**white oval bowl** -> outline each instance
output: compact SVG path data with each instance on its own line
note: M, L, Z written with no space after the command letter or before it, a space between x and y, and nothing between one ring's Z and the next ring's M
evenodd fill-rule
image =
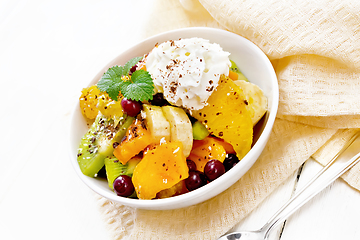
M79 167L77 160L77 151L81 139L88 129L88 127L78 105L75 106L71 117L70 128L70 156L71 162L77 174L85 184L98 194L114 202L137 208L153 210L162 210L182 208L203 202L219 194L228 188L241 178L251 167L257 160L264 148L269 138L275 119L278 107L279 93L278 88L278 84L275 72L268 58L258 47L248 40L236 34L224 30L202 27L195 27L193 28L185 28L162 33L147 39L133 46L126 51L122 53L103 68L93 79L88 85L92 85L96 83L107 69L115 65L123 65L130 59L137 56L141 56L147 53L154 47L156 43L161 43L168 40L176 40L180 38L185 38L198 37L210 40L210 42L217 43L226 51L231 52L230 59L235 61L242 73L253 83L259 86L264 92L268 99L268 111L262 121L257 125L257 129L254 133L254 144L252 148L248 153L237 165L217 179L206 185L200 188L185 194L164 199L143 200L120 197L115 194L108 186L107 182L100 178L93 178L83 175Z

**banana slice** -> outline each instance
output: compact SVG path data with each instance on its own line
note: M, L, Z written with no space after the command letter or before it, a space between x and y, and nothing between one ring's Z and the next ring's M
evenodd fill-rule
M143 104L143 110L141 111L141 115L143 119L145 119L146 124L153 137L155 143L160 143L160 141L165 140L166 142L170 141L170 124L164 115L161 107L145 104Z
M178 107L170 106L163 106L162 109L166 119L169 121L170 125L170 133L171 131L170 141L178 141L182 142L183 148L183 152L186 158L187 157L188 157L192 148L193 141L192 124L184 110Z
M242 89L244 93L246 99L248 103L247 106L248 111L250 111L252 118L253 125L255 126L256 124L262 117L266 112L267 110L267 99L262 90L256 85L252 83L242 80L237 80L233 82Z

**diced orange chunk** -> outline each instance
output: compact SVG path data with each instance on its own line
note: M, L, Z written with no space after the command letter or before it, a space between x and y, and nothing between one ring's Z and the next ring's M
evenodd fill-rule
M124 165L133 157L138 154L148 146L152 143L152 137L150 132L146 128L145 124L140 120L136 119L128 129L125 137L123 141L115 148L113 153L118 160Z
M226 157L226 152L223 146L216 140L212 137L209 137L209 136L202 140L194 140L193 148L192 149L188 158L189 159L195 162L197 167L197 170L202 171L203 171L206 164L209 160L216 159L222 162L223 162Z
M173 186L167 189L165 189L157 193L156 198L163 199L161 198L166 198L183 194L189 191L188 190L186 187L185 180L182 180Z
M203 123L211 134L226 141L232 145L238 158L242 159L250 150L253 139L253 125L250 113L247 111L246 106L247 102L243 91L228 77L222 75L220 79L219 84L207 101L208 105L199 110L193 111L192 116Z
M137 195L139 199L152 199L156 197L157 193L165 189L168 189L188 177L188 169L185 157L182 150L182 142L166 142L159 145L152 149L148 150L141 161L139 162L134 171L132 179Z
M218 143L223 146L227 154L234 153L235 153L235 151L232 145L229 143L220 138L214 137L210 137L212 138Z
M142 65L140 69L146 71L146 65L144 65L146 64Z
M237 80L238 78L238 74L236 72L230 71L229 72L229 78L231 78L233 80Z

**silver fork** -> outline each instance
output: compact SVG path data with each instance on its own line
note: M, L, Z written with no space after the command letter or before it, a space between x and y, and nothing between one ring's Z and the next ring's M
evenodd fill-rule
M268 239L269 235L272 230L313 197L329 185L340 176L357 163L360 159L360 132L357 132L328 164L318 173L289 200L279 209L263 227L255 231L245 231L231 232L222 236L217 240L264 240Z

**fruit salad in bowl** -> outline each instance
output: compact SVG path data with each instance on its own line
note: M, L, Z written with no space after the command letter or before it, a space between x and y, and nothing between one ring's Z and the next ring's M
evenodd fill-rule
M222 192L238 180L252 165L261 153L270 134L277 110L278 92L276 76L268 59L257 47L247 40L235 34L223 30L207 28L190 28L169 32L152 37L128 50L106 66L80 94L79 103L74 110L71 132L71 157L73 165L81 179L92 189L110 200L134 207L148 209L171 209L189 206L206 200Z

